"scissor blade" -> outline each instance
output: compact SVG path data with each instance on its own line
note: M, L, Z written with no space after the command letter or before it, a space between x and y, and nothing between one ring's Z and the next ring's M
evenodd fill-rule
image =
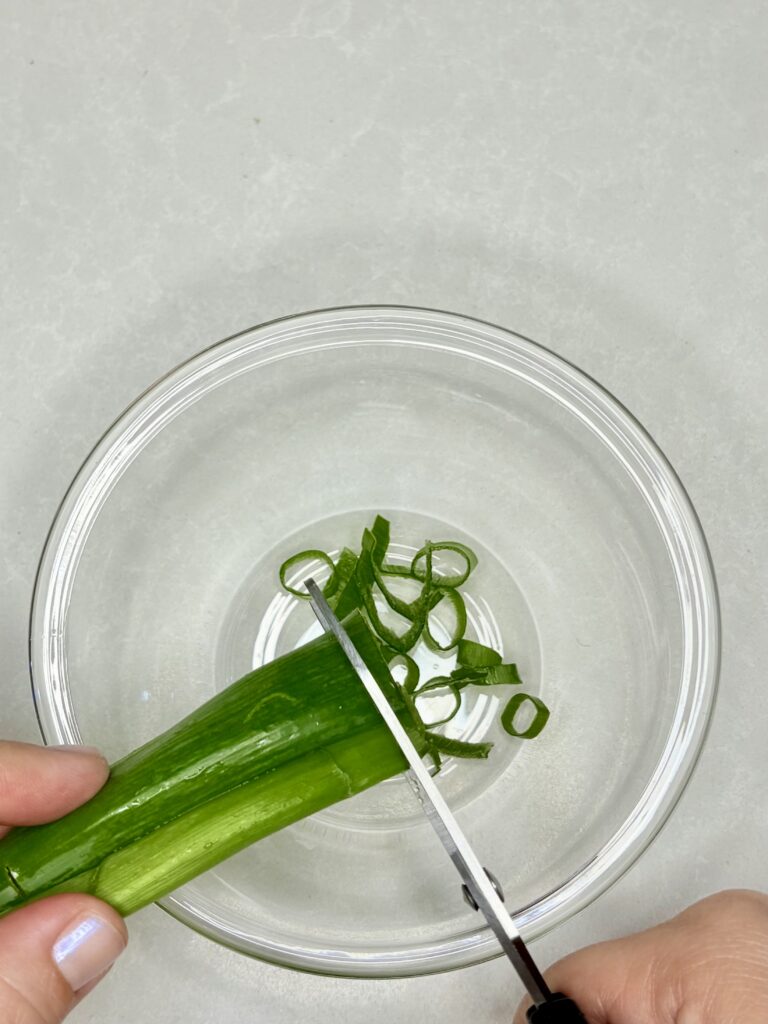
M315 613L324 630L333 635L362 682L404 755L409 767L405 774L433 827L472 896L517 972L535 1004L544 1003L550 996L549 989L529 953L509 913L429 773L418 752L378 683L325 599L314 580L308 579L305 583Z

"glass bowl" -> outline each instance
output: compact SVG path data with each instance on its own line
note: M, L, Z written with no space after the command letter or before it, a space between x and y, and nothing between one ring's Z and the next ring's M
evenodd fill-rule
M331 550L355 542L376 511L390 515L401 558L428 538L464 539L477 550L480 564L467 589L471 630L517 662L528 690L542 694L553 711L548 727L534 742L515 741L498 730L499 696L478 692L450 727L452 735L497 741L488 763L450 761L437 780L482 859L498 877L523 935L533 939L585 906L623 873L650 843L681 794L704 739L716 687L720 631L716 587L703 533L682 486L659 449L627 411L587 375L533 342L495 326L453 314L401 307L359 307L307 313L263 325L205 350L154 385L110 428L77 474L52 525L35 586L30 639L34 698L45 741L96 743L114 760L168 726L248 669L293 647L312 632L311 610L279 592L275 570L284 558L305 546ZM412 976L469 965L498 955L496 940L461 898L458 878L400 777L267 838L180 889L160 904L185 924L239 951L294 968L342 976Z

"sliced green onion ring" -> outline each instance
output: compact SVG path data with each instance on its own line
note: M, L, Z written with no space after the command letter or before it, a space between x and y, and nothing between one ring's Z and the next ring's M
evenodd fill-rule
M465 602L461 594L455 589L444 589L440 586L441 599L431 610L440 605L442 601L446 601L453 606L455 620L453 629L449 634L447 642L443 645L435 638L430 625L429 612L427 615L424 630L424 640L431 649L442 652L446 652L454 648L461 642L467 627L467 614Z
M550 712L547 706L540 698L524 693L517 693L507 703L501 714L500 720L503 727L507 733L514 737L528 739L534 738L540 734L549 719ZM535 709L534 717L525 730L519 730L515 727L514 720L518 711L525 702L531 702Z
M460 709L462 704L462 697L459 688L449 683L444 688L450 691L454 699L454 706L450 713L441 719L429 722L424 722L426 729L432 729L445 724L451 721L456 716Z
M419 596L412 601L408 602L399 597L391 591L385 581L385 576L396 576L400 578L413 578L410 573L406 574L395 574L386 571L371 558L371 572L374 579L388 605L396 612L406 618L412 619L417 616L426 596L426 584L423 586Z
M427 752L439 769L442 755L485 759L493 744L465 742L428 731L453 720L462 706L462 691L469 686L520 685L522 681L515 663L503 664L501 654L488 645L464 638L468 620L465 601L458 589L468 578L478 562L473 550L459 541L425 542L406 566L386 561L390 546L390 522L378 514L371 527L363 532L359 555L349 548L342 549L336 561L321 549L307 549L288 558L279 569L280 582L287 592L304 601L310 597L305 590L288 584L287 576L302 562L319 561L331 572L322 590L339 618L358 608L368 621L391 668L400 664L406 668L401 682L393 680L420 736L427 742ZM518 692L505 705L500 722L509 735L527 740L538 735L546 725L550 711L540 698ZM409 653L421 638L432 651L456 651L456 667L448 674L421 681L418 664ZM416 698L441 689L451 693L455 701L450 713L437 722L424 723L416 707ZM443 601L448 601L454 621L444 644L434 637L438 619L430 616ZM390 581L399 578L421 586L416 597L406 601L390 588ZM383 622L379 610L384 602L404 623L401 632ZM533 718L524 730L515 726L519 711L529 702L533 708ZM443 574L435 568L435 558L442 553L450 569Z
M404 633L399 634L383 623L376 608L372 590L369 588L361 589L362 601L372 627L384 643L399 654L406 654L411 650L418 640L424 627L425 616L422 615L415 619Z
M409 693L415 695L418 689L420 676L420 672L419 667L415 660L406 653L396 652L388 659L388 666L391 672L399 663L405 666L405 677L402 682L397 683Z
M294 554L281 564L279 571L279 576L281 584L287 592L300 599L309 600L310 596L305 589L299 590L287 583L287 575L293 567L303 562L312 560L324 562L330 570L330 576L323 588L323 593L327 598L335 593L339 582L335 565L332 558L325 552L319 549L309 549Z
M411 563L411 572L415 579L424 580L426 577L426 569L420 569L419 562L440 551L451 552L459 555L464 561L464 569L456 573L444 575L436 574L435 581L442 588L455 588L464 584L477 564L477 558L473 551L467 546L459 542L442 541L440 542L427 542L414 556Z

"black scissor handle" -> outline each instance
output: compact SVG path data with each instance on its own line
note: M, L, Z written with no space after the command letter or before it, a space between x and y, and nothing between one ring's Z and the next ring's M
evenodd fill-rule
M543 1003L529 1008L527 1012L527 1018L530 1024L586 1024L586 1020L575 1002L561 993L555 993Z

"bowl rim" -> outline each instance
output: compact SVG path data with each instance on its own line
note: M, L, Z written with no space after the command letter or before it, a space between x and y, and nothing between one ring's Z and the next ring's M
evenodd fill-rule
M517 912L526 939L539 937L585 908L623 877L656 838L682 796L703 749L711 722L719 680L721 656L721 619L719 595L713 561L698 514L678 474L651 434L625 405L591 375L566 358L526 336L478 317L427 307L382 303L325 307L277 317L231 335L202 348L167 371L137 395L107 427L85 457L59 503L48 530L36 570L29 614L28 661L35 714L44 743L52 742L44 724L43 690L36 683L35 623L40 615L41 589L67 511L108 445L149 397L161 393L164 387L227 346L282 325L335 315L423 317L436 316L455 324L488 329L508 344L522 345L538 361L565 373L615 415L619 425L628 429L663 475L685 520L689 545L696 555L701 584L698 611L704 612L701 630L707 645L704 669L698 674L702 697L679 764L661 803L628 850L610 860L560 913L541 911L532 922L525 917L532 907L540 907L580 876L614 844L641 805L659 769L660 761L629 816L598 853L557 887ZM380 962L365 956L351 957L342 951L302 951L267 942L246 944L208 919L204 924L199 914L173 894L159 901L158 905L176 919L218 943L259 959L310 973L347 977L391 978L438 973L495 959L503 953L487 927L473 933L479 938L471 949L455 952L456 940L412 946L415 956L387 960L383 969ZM677 565L673 561L678 588Z

